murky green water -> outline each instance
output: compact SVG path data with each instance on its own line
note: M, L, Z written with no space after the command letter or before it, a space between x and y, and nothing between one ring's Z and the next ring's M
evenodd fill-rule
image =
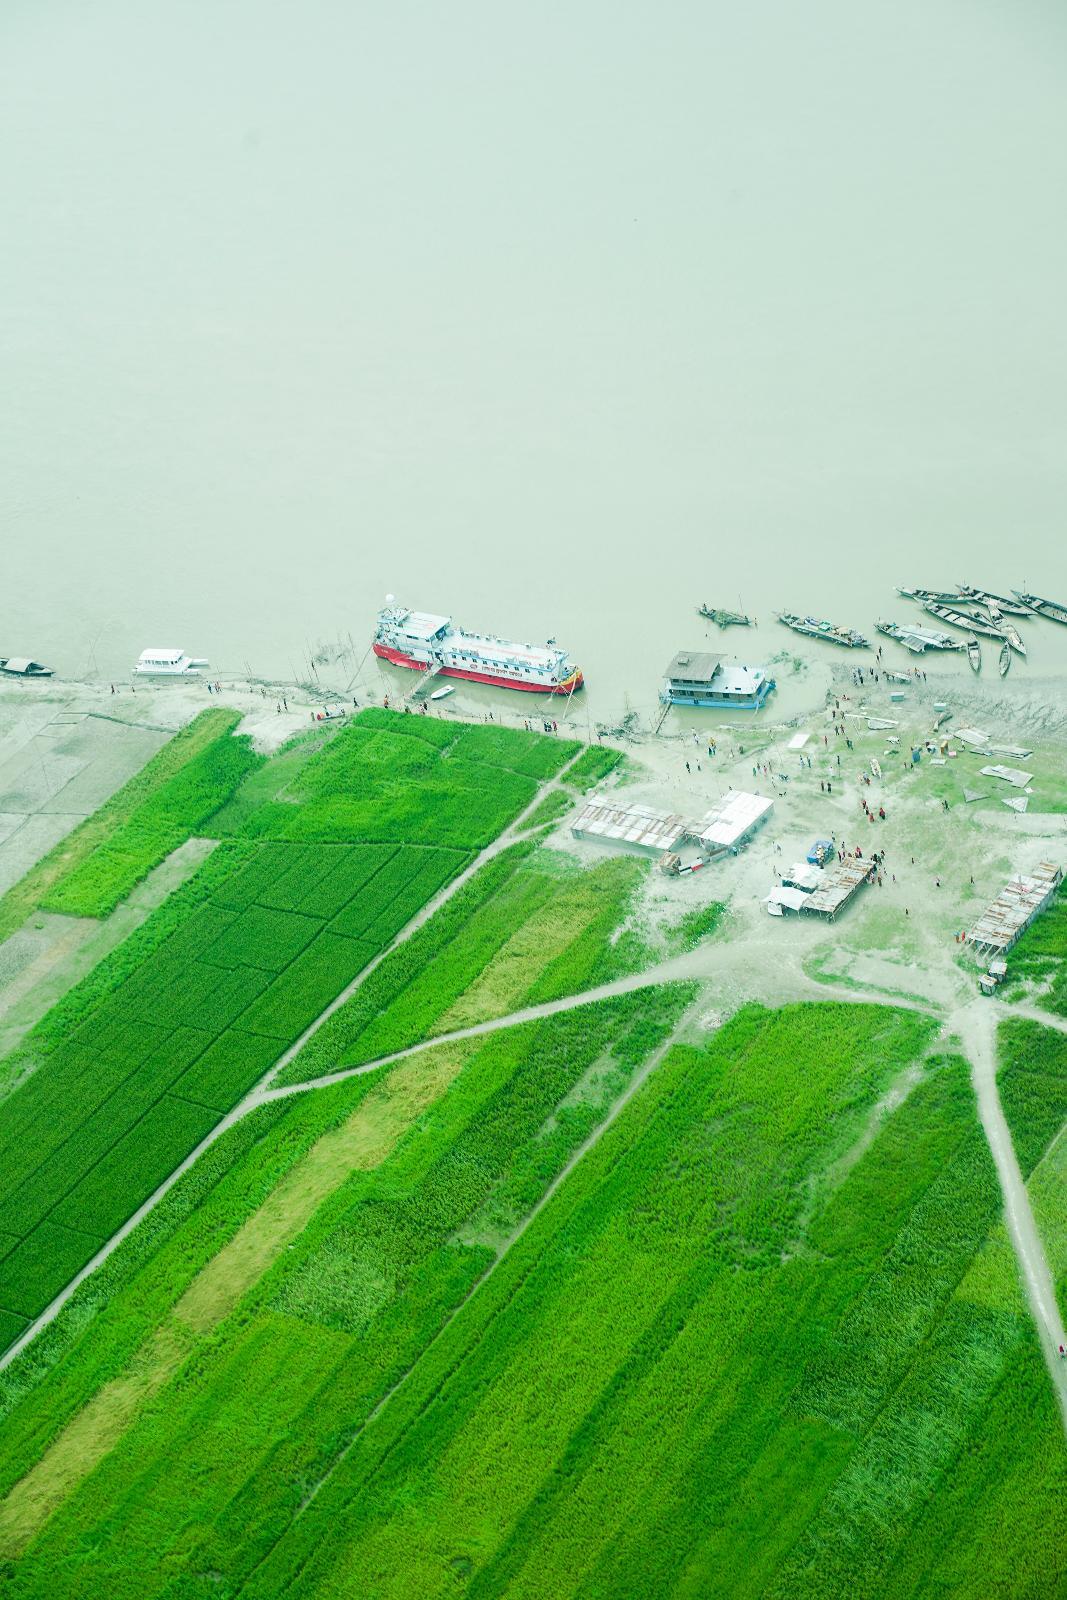
M67 673L122 673L146 644L180 644L224 670L298 673L309 640L368 637L386 590L474 627L526 638L556 634L586 668L594 716L653 701L663 665L678 646L705 641L695 604L741 602L762 619L756 636L726 640L742 659L765 660L792 642L770 612L795 607L868 629L877 616L906 614L894 583L1024 585L1066 601L1067 397L1067 18L1056 4L873 3L511 6L183 4L9 4L0 27L0 305L3 375L0 391L0 653L33 653ZM1067 630L1036 623L1028 632L1034 673L1067 669Z

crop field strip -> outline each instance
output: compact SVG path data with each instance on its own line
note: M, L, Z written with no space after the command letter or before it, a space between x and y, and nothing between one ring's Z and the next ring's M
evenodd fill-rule
M1025 1314L963 1063L933 1059L903 1105L876 1115L881 1097L924 1051L931 1024L918 1015L833 1004L741 1014L704 1050L679 1047L508 1252L499 1252L642 1060L669 1034L685 997L644 992L467 1042L424 1048L389 1070L257 1110L267 1132L233 1129L224 1139L246 1152L218 1183L213 1224L230 1243L212 1262L209 1223L181 1197L208 1178L193 1168L144 1227L158 1232L160 1263L134 1233L102 1271L130 1301L78 1335L76 1308L95 1292L84 1283L53 1336L70 1356L55 1366L24 1353L29 1385L0 1436L0 1552L17 1557L13 1594L162 1595L191 1580L227 1594L373 1592L643 1595L648 1593L911 1594L960 1570L989 1583L984 1593L1029 1594L1065 1566L1063 1527L1045 1525L1065 1486L1055 1472L1058 1426ZM320 1040L361 1060L457 1026L648 965L648 951L624 923L638 868L628 861L572 877L530 841L497 854L367 979L385 1023L360 1011L358 990L289 1067L294 1082L308 1076ZM316 912L297 885L327 882L318 847L294 838L252 847L238 836L231 866L212 861L213 893L194 906L196 960L220 975L248 972L276 981L264 914L288 913L285 973L316 945L301 940ZM1064 1060L1019 1034L1000 1085L1024 1172L1053 1211ZM389 1083L439 1057L435 1091L389 1113ZM268 1146L285 1130L301 1151L276 1190L261 1187ZM117 1026L140 1028L175 976L164 962ZM361 1151L366 1137L383 1158L346 1181L330 1150ZM720 909L709 906L677 932L682 949L714 928ZM249 837L267 838L252 809L235 808ZM397 857L383 840L375 883ZM329 1109L355 1106L342 1134ZM382 1115L403 1135L382 1147ZM274 872L253 868L275 846ZM980 1504L983 1539L969 1537Z
M21 1056L34 1071L0 1108L0 1159L9 1152L0 1190L0 1212L14 1218L18 1241L0 1259L0 1335L10 1342L102 1244L436 892L472 860L472 848L423 841L357 843L322 840L322 818L307 829L314 843L270 838L261 813L316 811L325 785L315 766L328 761L332 783L359 762L364 803L376 795L379 813L400 831L410 797L392 771L440 763L453 744L465 750L464 770L482 744L494 763L508 753L537 772L553 772L573 751L561 743L520 736L517 744L500 729L449 731L448 745L407 733L413 719L388 719L361 730L359 721L298 770L308 798L301 804L266 802L245 814L249 838L224 842L202 871L129 944L146 952L138 963L119 956L107 966L115 981L91 979L77 991L38 1027ZM482 770L486 804L465 803L467 833L476 838L502 802L489 764ZM522 804L536 798L536 781L508 768L497 775L520 782ZM337 801L328 799L331 827L339 827Z
M663 1332L653 1320L652 1348L624 1385L610 1384L604 1417L624 1404L628 1407L605 1448L604 1459L614 1461L619 1427L634 1461L611 1484L592 1487L611 1501L623 1479L631 1502L616 1513L616 1522L636 1518L626 1537L645 1562L632 1584L626 1559L580 1591L576 1586L542 1587L543 1572L514 1592L663 1593L649 1573L650 1548L675 1561L678 1531L700 1527L707 1504L731 1506L733 1521L718 1531L719 1563L726 1562L735 1537L763 1552L763 1569L817 1515L830 1516L830 1535L817 1541L819 1581L814 1588L790 1579L781 1593L832 1593L827 1576L841 1537L856 1539L850 1520L839 1530L833 1498L843 1452L850 1451L863 1467L882 1452L896 1467L901 1437L914 1438L908 1408L928 1404L927 1383L947 1381L954 1404L963 1404L957 1390L971 1363L982 1380L962 1423L953 1417L943 1449L956 1462L949 1511L943 1516L913 1482L906 1491L922 1500L921 1521L934 1521L926 1561L941 1539L959 1544L965 1524L973 1520L975 1496L996 1499L995 1517L1007 1528L1007 1544L991 1570L1017 1574L1028 1553L1017 1525L1035 1489L1034 1464L1055 1440L1055 1418L1048 1434L1048 1405L1039 1364L1027 1350L1027 1324L1019 1312L1013 1262L996 1216L996 1198L981 1140L976 1138L965 1071L953 1060L935 1063L911 1098L888 1119L872 1145L862 1133L876 1094L921 1046L923 1021L859 1007L797 1007L784 1018L738 1018L711 1047L721 1058L699 1087L714 1094L698 1128L692 1128L694 1106L684 1095L704 1052L678 1051L672 1063L674 1082L654 1083L625 1115L630 1126L624 1139L615 1129L613 1154L609 1143L585 1159L599 1168L584 1178L579 1168L532 1231L536 1239L563 1207L566 1214L532 1252L528 1239L456 1321L456 1332L472 1319L460 1344L464 1360L476 1360L496 1349L501 1318L512 1320L504 1353L489 1376L458 1374L472 1400L503 1382L529 1384L531 1372L551 1370L583 1349L599 1352L606 1336L576 1348L570 1325L587 1289L603 1295L611 1274L584 1268L587 1249L604 1252L614 1227L625 1260L636 1248L644 1268L672 1254L656 1248L656 1230L677 1225L678 1216L661 1216L646 1172L636 1187L624 1180L626 1165L637 1159L647 1129L670 1111L674 1120L660 1127L655 1148L682 1218L684 1249L694 1257L657 1270L666 1287L676 1283ZM471 1097L479 1073L499 1076L501 1063L486 1056L454 1081L436 1115L450 1111L447 1135L444 1122L412 1133L404 1159L414 1163L367 1179L358 1206L367 1223L353 1234L351 1204L324 1211L313 1223L314 1236L299 1241L296 1261L287 1250L214 1354L207 1370L196 1364L191 1386L176 1373L154 1403L152 1415L131 1427L111 1456L57 1514L20 1567L20 1594L44 1594L60 1569L70 1593L156 1594L186 1566L215 1572L244 1593L277 1593L291 1581L288 1567L280 1578L276 1555L257 1566L297 1507L313 1463L326 1468L339 1443L338 1416L356 1417L369 1402L363 1354L353 1373L346 1337L355 1316L363 1346L379 1354L377 1341L366 1337L382 1317L380 1268L368 1274L368 1247L375 1259L406 1233L388 1225L381 1204L402 1206L421 1227L442 1187L441 1142L453 1142L452 1171L470 1174L472 1150L462 1142L471 1134L484 1139L489 1077ZM759 1055L768 1027L780 1036L776 1060L786 1051L791 1065L810 1066L834 1083L823 1058L844 1052L853 1081L838 1067L834 1113L827 1122L825 1093L797 1105L791 1081L783 1104L772 1103L763 1129L750 1082L729 1084L739 1056L764 1091L766 1066ZM720 1225L701 1233L700 1216L687 1214L694 1183L699 1194L715 1151L703 1130L710 1127L743 1139L717 1183L729 1185L739 1172L746 1174L745 1207L754 1204L770 1235L755 1241L739 1227L736 1213L722 1213L718 1186L709 1203ZM451 1552L438 1585L432 1567L428 1583L416 1526L412 1531L407 1513L404 1540L416 1535L410 1588L399 1582L397 1593L450 1592L465 1573L475 1580L472 1592L494 1592L500 1571L486 1578L470 1549L470 1527L487 1527L484 1515L459 1519L463 1537L434 1542L434 1553ZM394 1475L409 1471L414 1484L426 1469L425 1438L407 1436L429 1414L406 1393L351 1448L355 1458L373 1441L376 1459L406 1452ZM579 1547L569 1553L581 1566L590 1518L597 1529L594 1545L610 1538L599 1526L604 1507L585 1505L588 1480L565 1455L563 1480L555 1469L548 1481L565 1521L552 1534ZM770 1386L753 1429L744 1424L735 1440L740 1378L718 1374L712 1387L687 1385L685 1376L709 1356L702 1339L721 1340L724 1316L735 1325L728 1374L740 1365L758 1395ZM534 1191L520 1169L460 1229L434 1248L433 1258L445 1254L444 1272L457 1238L484 1239L529 1204ZM715 1475L743 1470L735 1461L739 1444L760 1450L754 1463L743 1467L749 1481L782 1489L772 1504L800 1507L780 1525L776 1508L770 1529L747 1527L753 1504L751 1489L735 1494L736 1479L725 1488ZM521 1460L510 1465L512 1453L540 1449L541 1412L520 1402L521 1423L509 1424L509 1480L521 1476ZM797 1342L791 1330L806 1317L830 1332L839 1346L833 1357ZM780 1237L794 1230L798 1220L809 1230L810 1251L794 1255L784 1266L789 1276L776 1285L772 1276L781 1266ZM779 1135L787 1129L802 1155L781 1185L773 1179ZM169 1450L196 1484L195 1495L183 1492L150 1464ZM804 1166L813 1163L847 1175L813 1204ZM1051 1139L1057 1127L1056 1095L1048 1093L1043 1114L1032 1120L1032 1149ZM256 1407L275 1408L279 1424L250 1432L240 1426L242 1395ZM452 1332L417 1364L407 1388L423 1386L432 1379ZM319 1541L304 1521L335 1493L331 1481L293 1525L307 1548L319 1552ZM312 1562L329 1571L328 1591L351 1584L353 1575L325 1549ZM623 1323L623 1342L631 1337L627 1297L635 1285L622 1281L610 1297ZM578 1436L592 1459L606 1423L591 1416ZM789 1015L811 1020L811 1037L798 1058ZM473 1455L472 1482L486 1482L496 1513L497 1454L486 1444L495 1471L484 1480ZM931 1283L915 1246L922 1237L939 1262ZM524 1341L551 1338L552 1360L546 1368ZM390 1501L374 1479L371 1516L387 1517ZM511 1106L502 1104L490 1120L498 1135L515 1121ZM113 1523L113 1506L137 1502L134 1524ZM689 1485L692 1507L677 1509L662 1488L666 1481L673 1495ZM686 1564L687 1588L711 1558L706 1551ZM560 1259L581 1274L581 1285L555 1280ZM649 1415L669 1418L667 1437L648 1436ZM567 1511L577 1480L581 1524L571 1529ZM465 1451L435 1434L430 1456ZM809 1482L810 1461L793 1465L792 1452L815 1451L816 1479ZM408 1279L409 1315L425 1304L425 1295ZM1014 1085L1015 1065L1007 1072L1006 1099L1032 1100ZM851 1023L865 1058L850 1052L842 1019ZM320 1330L313 1345L302 1342L297 1325L311 1322ZM863 1153L858 1161L841 1160L840 1148L853 1140ZM542 1167L535 1138L526 1170L533 1177ZM433 1408L452 1407L448 1375ZM414 1503L427 1507L441 1502L442 1484L435 1481L433 1494ZM848 1520L858 1515L851 1490L842 1502ZM880 1494L900 1493L876 1474L872 1482ZM516 1319L516 1305L528 1312L532 1294L539 1316ZM556 1429L557 1398L549 1398L548 1427ZM130 1555L136 1559L133 1588L124 1587ZM569 1572L565 1549L557 1555L555 1571ZM367 1571L367 1545L358 1545L361 1575ZM332 1513L324 1509L317 1533L332 1526ZM741 1592L764 1593L756 1575ZM740 1246L745 1264L737 1287L736 1256ZM858 1418L841 1436L841 1415ZM977 1344L969 1334L977 1319L983 1335ZM749 1294L762 1294L758 1310L746 1303ZM697 1440L691 1440L694 1407L700 1427ZM658 1412L648 1386L659 1382ZM995 1441L999 1448L994 1462L983 1458ZM393 1407L404 1410L404 1427L394 1421ZM837 1159L828 1161L824 1141L829 1138ZM293 1593L305 1593L302 1568ZM524 1549L528 1523L515 1536ZM890 1395L888 1426L881 1394ZM579 1318L592 1331L595 1313ZM1027 1593L1028 1589L996 1589L983 1592ZM884 1592L868 1583L854 1592ZM570 1309L562 1317L557 1308L564 1299ZM784 1438L775 1438L785 1413ZM834 1445L827 1453L822 1429ZM540 1062L545 1047L530 1053ZM427 1137L439 1152L425 1150ZM249 1478L251 1460L261 1463ZM95 1517L97 1533L86 1538ZM333 1372L353 1387L346 1391Z
M164 1481L144 1462L185 1407L194 1429L210 1406L215 1438L228 1464L213 1456L198 1494L198 1536L244 1544L262 1539L274 1516L292 1511L308 1468L343 1447L345 1430L415 1359L424 1342L451 1314L496 1255L490 1239L526 1213L650 1051L666 1038L689 995L665 991L653 1008L631 996L503 1034L449 1061L455 1046L431 1046L392 1074L424 1072L422 1062L444 1061L435 1093L416 1102L417 1117L382 1164L339 1164L307 1226L294 1238L288 1225L231 1322L214 1334L207 1368L192 1350L188 1375L168 1367L143 1418L127 1417L122 1441L59 1511L43 1538L67 1515L82 1518L115 1489L106 1482L112 1473L134 1474L146 1498L143 1533L151 1539ZM244 1480L230 1476L229 1398L251 1382L245 1401L264 1427L244 1430L246 1459L258 1449L254 1529L230 1498ZM22 1528L45 1484L80 1477L75 1462L58 1447L45 1462L29 1501L18 1493L0 1512L0 1548ZM41 1427L55 1384L46 1380L10 1418L0 1456L0 1481L11 1481L2 1452L20 1454ZM213 1306L203 1332L214 1330L233 1302L228 1289L221 1309L195 1279L181 1303ZM272 1419L302 1396L308 1411L289 1441L272 1435ZM157 1592L132 1548L120 1564L145 1594ZM361 1107L389 1104L389 1080L361 1090ZM314 1115L318 1096L300 1097L287 1116ZM305 1194L308 1181L297 1166L289 1183L292 1194ZM121 1578L106 1577L109 1593L128 1593ZM89 1442L75 1421L72 1439L83 1453ZM209 1266L205 1279L230 1284L229 1275ZM216 1534L207 1526L217 1507L226 1519ZM249 1259L238 1235L235 1260ZM269 1205L245 1226L258 1229ZM105 1570L112 1560L111 1548L100 1555ZM254 1560L254 1542L240 1557ZM191 1445L189 1470L200 1447Z
M32 912L43 906L87 915L80 893L67 887L77 880L96 902L127 893L173 845L177 843L225 802L261 759L250 754L246 741L231 738L240 714L220 708L205 710L166 744L138 774L63 840L0 898L0 942L14 932ZM116 847L128 862L124 872L104 871L96 883L89 863Z
M372 1575L375 1595L471 1595L903 1594L967 1572L973 1594L1051 1593L1067 1568L1062 1437L999 1217L999 1196L962 1062L940 1059L867 1141L862 1120L929 1031L920 1019L855 1007L813 1006L736 1018L705 1053L678 1048L452 1328L240 1592L304 1596L347 1592ZM1048 1096L1033 1148L1056 1139L1062 1106ZM836 1164L844 1178L822 1193L811 1179ZM850 1139L862 1153L842 1162Z
M1035 1002L1041 1009L1053 1012L1060 1017L1067 1017L1067 891L1062 885L1051 907L1038 918L1024 934L1011 953L1008 992L1013 995L1020 993L1025 985L1038 984L1042 988Z
M528 839L510 846L482 869L435 918L388 958L285 1068L280 1082L295 1083L382 1057L449 1030L586 989L642 969L649 961L649 951L637 935L617 934L645 869L631 858L615 858L583 872L560 877L558 866Z

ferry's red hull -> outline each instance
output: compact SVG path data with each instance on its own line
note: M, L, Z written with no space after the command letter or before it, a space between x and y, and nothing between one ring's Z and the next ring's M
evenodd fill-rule
M582 673L577 670L569 677L553 687L495 675L446 666L441 669L440 676L458 678L504 688L540 694L568 695L583 686L584 679ZM394 648L375 641L372 647L375 654L395 665L422 671L427 671L426 664Z

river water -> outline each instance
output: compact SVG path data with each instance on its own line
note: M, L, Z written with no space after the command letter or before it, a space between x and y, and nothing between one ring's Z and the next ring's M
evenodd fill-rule
M767 662L784 649L826 662L832 647L803 645L771 619L774 608L808 611L869 631L875 617L912 615L894 584L1026 586L1067 602L1063 531L1067 467L1067 12L1043 0L996 8L962 0L836 0L545 6L301 3L9 0L0 27L0 339L0 654L30 653L69 675L122 676L145 645L179 644L219 671L299 678L320 643L354 640L336 682L360 663L384 593L519 640L556 636L586 669L591 716L654 706L664 663L678 647L714 644L742 660ZM1067 629L1034 622L1023 674L1067 671ZM759 629L716 637L693 614L701 599L755 612Z

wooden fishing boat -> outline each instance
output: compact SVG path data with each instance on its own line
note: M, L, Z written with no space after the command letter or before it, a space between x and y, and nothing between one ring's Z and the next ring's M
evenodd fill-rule
M978 638L973 635L966 641L966 647L969 664L974 672L980 672L982 663L981 647Z
M938 602L925 601L920 603L928 613L951 625L966 631L1000 639L1003 635L1003 630L991 621L957 609L952 606Z
M997 621L1006 642L1014 651L1025 658L1027 653L1026 646L1016 626L1007 617L1000 617Z
M798 633L850 648L869 648L869 641L856 630L841 627L824 620L787 613L776 613L777 620Z
M942 591L920 588L907 588L898 586L896 592L902 596L924 602L928 601L944 603L959 603L961 597L958 591Z
M922 654L927 646L917 637L913 635L907 635L896 623L882 619L875 622L876 631L902 644L913 653Z
M1000 650L999 661L999 672L1002 677L1006 675L1010 668L1012 657L1012 649L1006 637Z
M1035 595L1013 590L1013 595L1027 607L1031 612L1062 624L1067 625L1067 607Z
M930 629L918 624L900 624L882 619L875 623L877 631L901 643L913 653L922 653L927 649L933 649L959 651L963 649L962 642L939 630Z
M698 608L698 614L707 620L715 623L722 628L737 625L752 626L754 620L742 613L720 608L712 607L702 604Z
M1024 617L1028 615L1028 608L1016 599L1010 599L986 590L967 585L959 585L959 597L969 602L985 604L996 614L996 610L1010 614Z

